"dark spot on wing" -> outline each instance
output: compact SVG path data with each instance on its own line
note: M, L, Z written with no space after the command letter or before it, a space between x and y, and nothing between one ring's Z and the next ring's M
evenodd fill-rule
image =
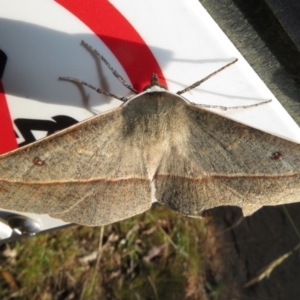
M274 152L273 152L270 157L271 159L276 160L280 158L281 156L282 158L282 153L278 151Z
M33 163L37 166L44 166L45 165L45 161L41 160L39 157L35 157L33 160Z

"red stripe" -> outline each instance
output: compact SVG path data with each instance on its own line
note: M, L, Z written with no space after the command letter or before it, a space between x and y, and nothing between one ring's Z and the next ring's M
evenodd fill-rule
M154 56L145 42L134 28L122 14L110 3L106 0L90 0L86 1L72 0L57 0L55 1L76 16L90 28L107 46L114 54L125 70L133 86L139 91L149 84L152 73L158 74L161 84L167 86L167 84L162 71ZM0 80L0 154L11 150L17 148L17 144L7 104L3 87Z
M0 81L0 154L7 152L16 148L17 148L17 142L15 136L14 130L13 129L12 122L7 104L7 103L4 91L1 80Z
M142 91L145 86L149 85L150 80L152 73L158 74L161 84L167 86L163 73L154 56L145 42L134 28L122 14L110 3L106 0L91 0L87 1L77 0L55 0L60 4L76 16L90 28L107 46L111 50L122 65L131 81L132 85L139 91Z

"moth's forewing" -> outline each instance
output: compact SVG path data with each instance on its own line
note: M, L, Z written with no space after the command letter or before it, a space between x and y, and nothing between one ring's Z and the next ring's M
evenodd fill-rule
M149 209L154 198L178 212L187 215L193 215L202 210L222 205L239 205L248 215L263 205L273 205L299 201L299 193L300 145L282 139L238 123L192 105L183 97L161 90L151 90L135 96L121 107L92 118L44 139L0 157L0 207L14 210L38 213L47 213L64 221L92 226L115 222L143 212Z

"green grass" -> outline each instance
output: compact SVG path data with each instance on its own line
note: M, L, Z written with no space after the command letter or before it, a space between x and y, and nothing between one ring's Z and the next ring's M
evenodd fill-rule
M3 254L1 258L0 291L0 299L39 299L43 300L56 299L135 299L202 299L199 290L205 260L203 250L205 226L204 221L178 215L163 207L158 207L142 215L117 223L103 227L90 228L81 226L75 226L30 238L6 245L2 245L2 253L16 251L16 258L10 258ZM101 240L101 229L103 236Z

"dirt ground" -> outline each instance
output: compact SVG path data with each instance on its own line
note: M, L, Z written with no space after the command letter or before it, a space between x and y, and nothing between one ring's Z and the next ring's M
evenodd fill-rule
M164 207L157 207L146 213L127 220L103 227L90 228L82 226L74 226L45 234L0 246L0 299L37 299L42 300L111 299L156 300L160 299L189 300L252 300L300 299L300 259L299 255L300 241L299 231L300 225L300 203L284 206L263 208L250 217L243 218L240 209L235 207L220 207L205 212L206 219L195 219L179 215ZM260 275L260 280L252 281Z
M208 243L206 244L208 256L207 259L207 280L215 284L222 283L223 289L219 299L229 300L251 300L300 299L300 286L299 282L300 274L300 262L299 251L293 249L300 241L298 229L300 225L300 203L274 207L264 207L251 216L243 219L240 208L226 207L216 208L206 213L208 220ZM251 280L263 273L270 264L288 252L287 258L283 260L278 259L278 264L273 264L269 269L269 277L266 276L256 283L249 284ZM295 229L292 225L293 221L296 228Z

